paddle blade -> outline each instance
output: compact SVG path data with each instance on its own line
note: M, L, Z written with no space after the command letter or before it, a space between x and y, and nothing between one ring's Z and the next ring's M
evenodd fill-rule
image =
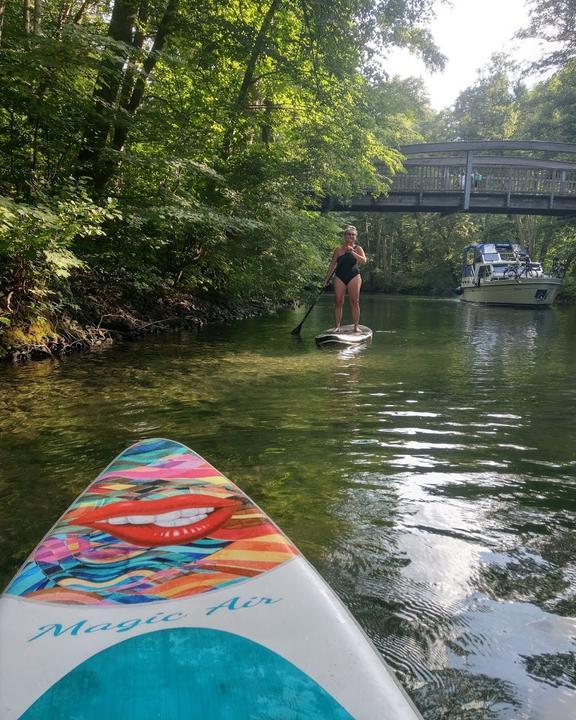
M309 315L313 308L316 303L316 299L309 308L303 318L299 325L292 330L291 333L293 335L299 335L302 327L305 321Z

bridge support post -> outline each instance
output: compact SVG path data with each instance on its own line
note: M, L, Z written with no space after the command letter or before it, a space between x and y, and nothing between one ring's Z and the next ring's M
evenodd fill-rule
M471 151L467 151L466 155L466 159L465 182L464 187L463 210L465 211L469 210L470 204L470 197L472 182L472 164L473 154Z
M332 211L336 204L336 199L332 196L327 196L322 198L321 202L320 211L322 215L324 215Z

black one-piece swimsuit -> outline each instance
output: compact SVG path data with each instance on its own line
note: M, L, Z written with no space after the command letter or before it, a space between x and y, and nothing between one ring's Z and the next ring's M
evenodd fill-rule
M338 257L337 260L335 275L346 285L357 275L361 272L360 271L357 259L351 252L346 252Z

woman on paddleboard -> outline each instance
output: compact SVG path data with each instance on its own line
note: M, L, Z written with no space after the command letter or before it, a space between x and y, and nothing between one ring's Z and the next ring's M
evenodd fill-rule
M334 271L334 310L335 326L332 332L339 332L343 313L344 298L347 290L355 332L359 332L360 310L359 296L362 282L359 265L366 262L366 256L364 250L356 243L357 237L357 229L353 226L347 226L343 234L343 241L334 251L332 259L324 278L323 285L327 284Z

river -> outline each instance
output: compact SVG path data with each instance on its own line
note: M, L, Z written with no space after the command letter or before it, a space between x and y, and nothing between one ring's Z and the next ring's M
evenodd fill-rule
M576 309L477 308L457 301L365 295L362 322L374 328L373 344L363 349L319 350L312 336L331 324L330 297L323 298L305 323L300 340L289 334L304 314L296 311L185 333L154 336L97 353L0 369L0 560L3 585L70 502L125 446L145 437L168 437L189 445L237 483L276 520L344 600L417 703L426 720L567 720L576 714Z

